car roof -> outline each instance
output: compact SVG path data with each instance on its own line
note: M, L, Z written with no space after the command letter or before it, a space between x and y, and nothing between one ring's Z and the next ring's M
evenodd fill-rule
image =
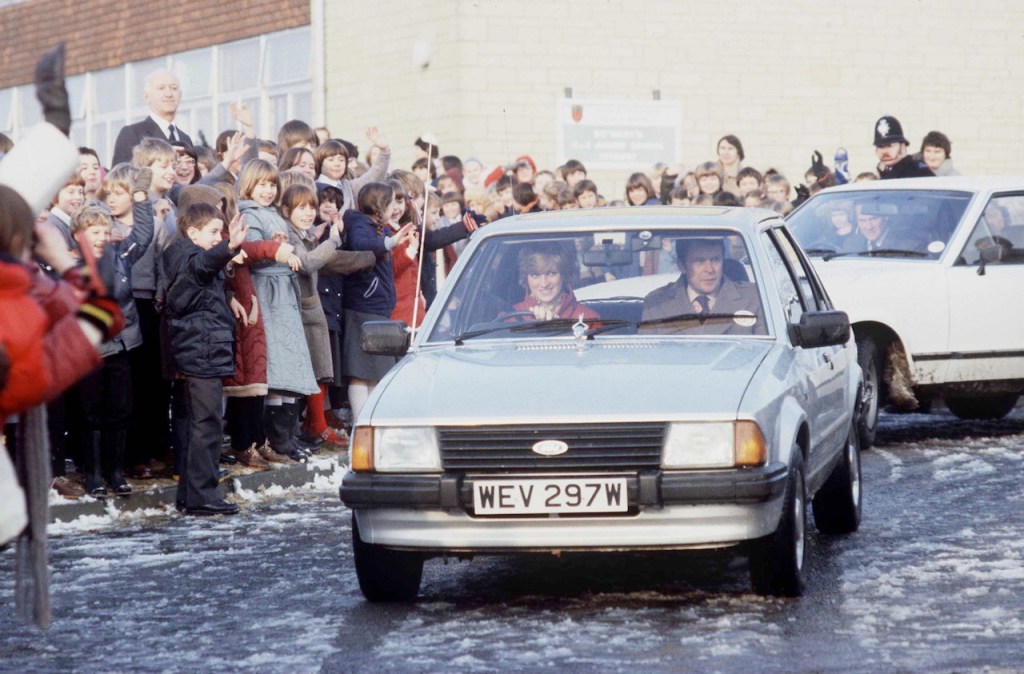
M613 208L577 209L531 213L504 218L489 224L479 230L482 235L491 236L515 233L531 233L577 231L620 231L624 229L665 228L728 228L751 234L758 230L760 224L766 221L782 221L778 214L767 209L731 207L677 206L642 206Z
M864 181L831 187L818 194L831 194L841 192L850 192L888 190L955 190L977 192L1016 190L1024 190L1024 177L1016 176L945 176L941 177L927 177Z

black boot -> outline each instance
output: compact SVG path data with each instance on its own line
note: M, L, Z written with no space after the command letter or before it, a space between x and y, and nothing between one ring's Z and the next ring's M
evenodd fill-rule
M101 460L101 433L97 430L85 430L80 433L81 448L82 471L85 477L84 488L88 495L97 498L104 498L108 495L100 474Z
M104 476L110 489L118 496L129 496L132 492L132 488L125 478L123 468L126 440L126 429L112 429L102 432L102 455L104 463Z
M289 405L266 405L264 412L264 427L268 442L272 450L290 458L295 461L304 461L306 456L295 447L293 440L293 428L295 424L294 408Z

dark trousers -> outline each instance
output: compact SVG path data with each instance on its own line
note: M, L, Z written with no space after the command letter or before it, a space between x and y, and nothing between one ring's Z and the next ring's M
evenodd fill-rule
M236 451L244 451L252 445L261 446L265 440L262 421L265 396L252 396L248 397L228 397L225 414L231 441L232 449Z
M220 499L218 488L218 465L223 434L222 407L223 388L221 378L185 377L186 394L185 399L188 421L188 444L183 458L177 493L177 502L187 507L198 507Z
M78 384L79 400L83 430L117 429L122 430L127 428L132 408L132 377L129 352L122 352L104 357L101 367L82 379Z
M142 345L132 350L130 354L134 402L128 437L129 454L127 460L128 465L146 464L151 458L164 456L169 448L169 426L170 382L163 378L160 333L160 319L152 299L136 298L135 302L139 318L139 325L143 340Z

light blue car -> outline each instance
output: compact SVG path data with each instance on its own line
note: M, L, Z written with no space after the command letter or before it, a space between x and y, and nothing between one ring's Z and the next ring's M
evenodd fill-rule
M370 601L411 600L417 595L425 559L519 552L683 550L740 546L749 554L753 590L763 594L798 597L804 589L807 506L812 503L815 526L826 534L855 532L861 520L861 482L857 427L862 378L848 318L833 308L828 295L782 220L770 211L732 208L637 207L531 214L501 220L477 231L415 335L403 323L381 322L364 325L363 350L405 356L374 389L355 426L340 498L353 512L352 538L359 586Z

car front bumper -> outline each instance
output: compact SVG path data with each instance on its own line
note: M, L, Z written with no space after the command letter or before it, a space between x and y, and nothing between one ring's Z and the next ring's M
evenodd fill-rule
M340 490L342 501L355 512L363 541L395 548L437 553L574 550L620 550L722 547L767 535L777 528L788 471L784 464L773 464L762 468L715 471L672 472L654 471L628 475L629 513L618 515L555 516L474 516L471 512L473 475L420 475L347 472Z

